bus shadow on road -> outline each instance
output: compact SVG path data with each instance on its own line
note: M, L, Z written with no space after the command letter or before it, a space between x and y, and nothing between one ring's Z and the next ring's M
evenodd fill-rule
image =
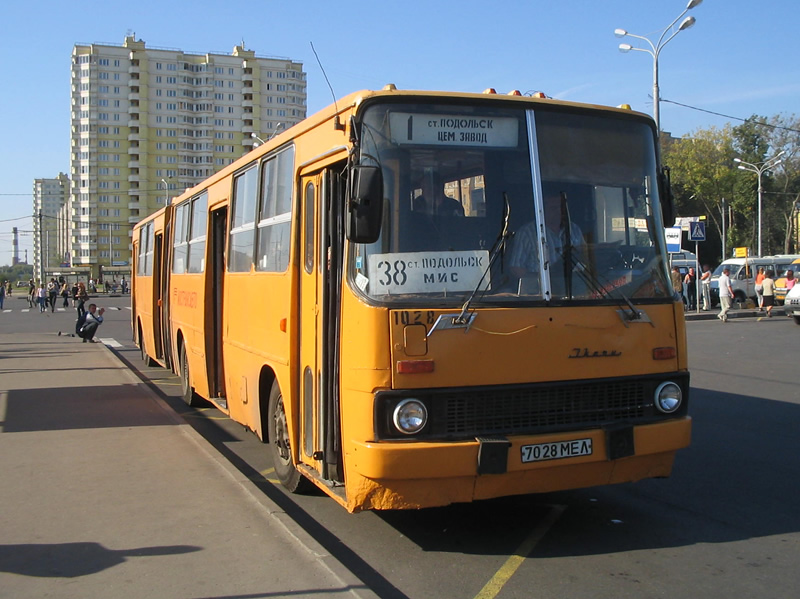
M6 397L5 418L0 424L4 433L8 433L81 429L170 425L176 424L157 405L144 396L136 384L102 386L39 388L8 391Z
M693 417L692 446L679 452L671 478L546 494L510 497L410 512L397 511L377 513L380 517L426 552L448 552L488 555L510 555L555 505L567 507L563 514L542 539L529 557L541 558L603 554L709 543L726 543L800 532L800 512L797 508L797 498L800 494L800 444L796 429L800 416L800 405L710 390L695 389L690 413Z

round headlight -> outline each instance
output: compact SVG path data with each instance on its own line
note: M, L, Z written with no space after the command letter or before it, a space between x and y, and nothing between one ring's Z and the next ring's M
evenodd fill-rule
M681 406L682 400L682 391L679 385L673 382L665 382L658 386L655 392L655 404L657 409L662 412L667 414L675 412Z
M420 401L416 399L404 399L395 408L393 414L393 422L397 430L405 434L414 434L420 431L424 427L427 422L427 410L424 404Z

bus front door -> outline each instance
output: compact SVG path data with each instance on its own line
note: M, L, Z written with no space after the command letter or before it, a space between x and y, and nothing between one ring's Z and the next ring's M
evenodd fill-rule
M324 439L324 398L327 372L324 366L325 296L327 269L326 215L322 207L322 177L318 172L301 178L301 252L299 306L299 388L300 411L299 449L300 461L316 470L320 476L324 475L323 457Z

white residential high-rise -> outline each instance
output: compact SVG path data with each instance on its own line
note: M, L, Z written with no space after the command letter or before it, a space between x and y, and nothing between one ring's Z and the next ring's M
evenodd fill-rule
M44 278L46 274L58 269L62 263L69 262L69 249L67 243L68 220L64 220L64 208L68 202L70 190L70 181L66 174L60 172L57 177L52 179L35 179L33 183L34 239L33 274L36 279Z
M70 241L71 262L73 267L90 266L97 277L97 264L108 273L126 274L130 271L132 227L137 221L161 207L166 199L203 180L253 148L255 135L264 138L306 117L306 77L301 63L285 58L261 57L239 45L229 54L214 53L198 54L171 49L147 48L144 42L129 35L121 46L105 44L75 45L72 56L71 133L71 168L72 186L69 203L72 226Z

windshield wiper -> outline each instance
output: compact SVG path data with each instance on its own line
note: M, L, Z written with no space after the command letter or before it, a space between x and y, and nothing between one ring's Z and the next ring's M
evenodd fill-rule
M623 310L620 310L620 316L627 322L640 321L650 322L642 310L637 309L631 300L620 290L618 295L612 293L613 288L609 281L603 279L595 275L579 260L569 251L569 263L567 260L567 253L565 250L562 254L562 260L565 265L565 275L568 267L570 275L576 270L581 279L594 294L617 302ZM571 277L566 285L571 286ZM571 292L568 297L572 300ZM571 249L571 243L567 247Z
M453 324L460 325L467 325L472 319L467 315L471 308L471 304L474 298L480 289L487 275L490 271L498 256L502 254L506 244L513 234L508 231L509 226L510 206L507 193L503 191L504 207L500 232L490 251L488 265L475 288L466 301L463 306L461 312L457 317L453 319Z

